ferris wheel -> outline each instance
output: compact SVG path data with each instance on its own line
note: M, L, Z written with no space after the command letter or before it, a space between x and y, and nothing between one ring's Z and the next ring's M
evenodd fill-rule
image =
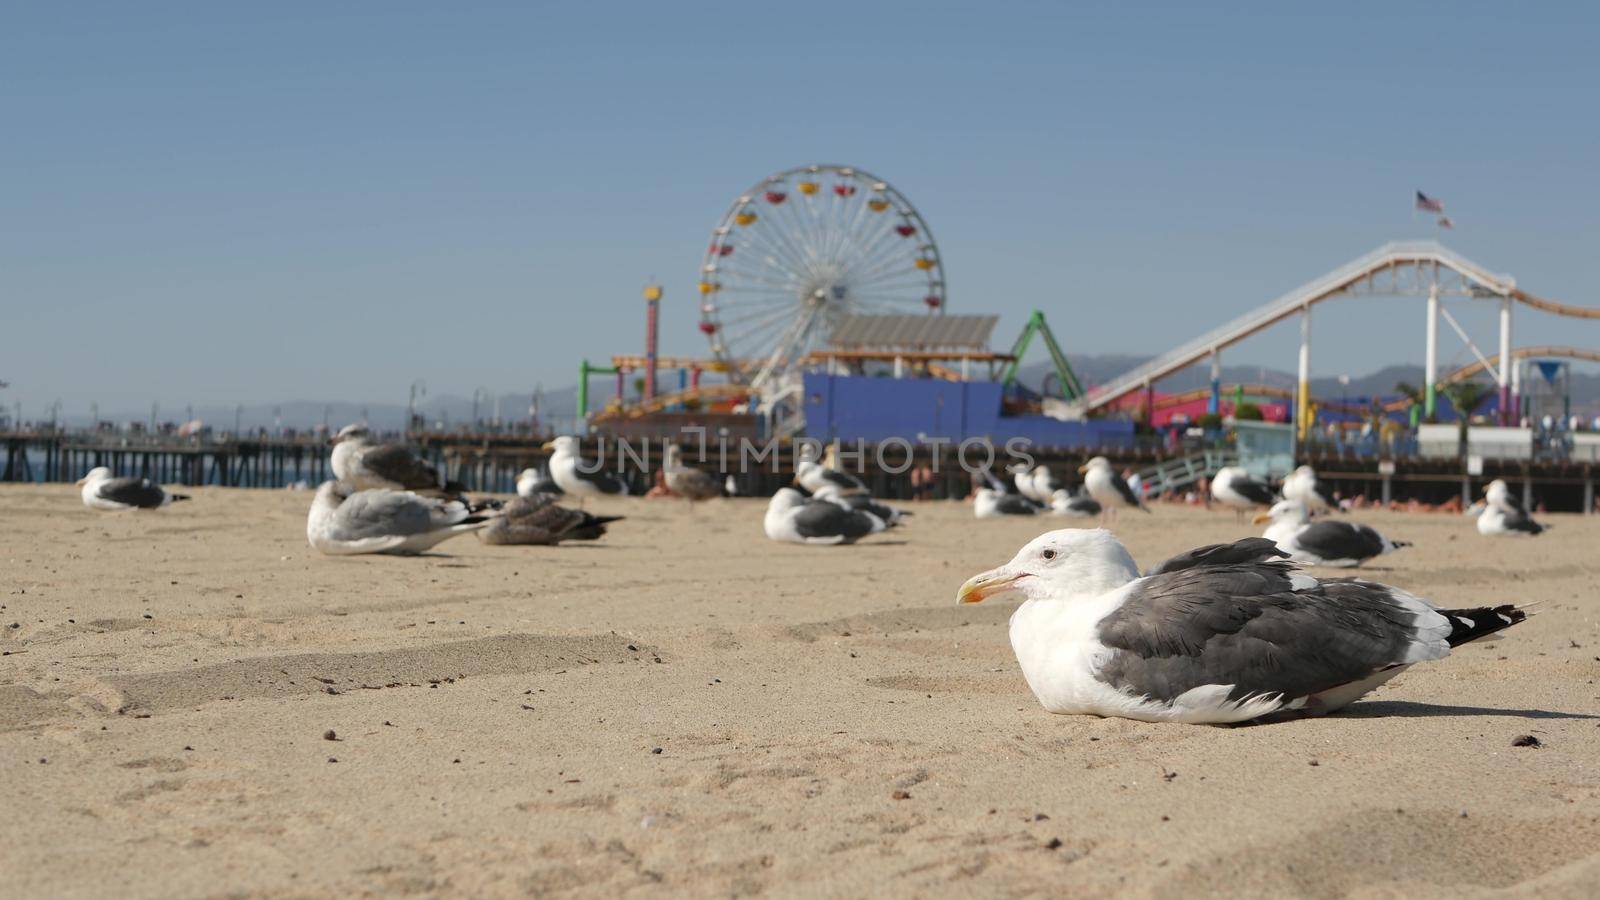
M856 167L814 164L773 174L736 198L715 229L700 272L701 329L715 358L727 366L731 376L759 389L824 341L842 317L852 314L942 314L947 300L940 252L924 220L911 203L888 183Z

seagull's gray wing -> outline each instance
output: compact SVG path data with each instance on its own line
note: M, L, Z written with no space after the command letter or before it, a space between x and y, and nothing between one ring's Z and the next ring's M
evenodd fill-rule
M161 506L165 496L164 490L147 478L118 477L102 481L96 493L102 499L146 509Z
M374 475L402 486L408 490L440 490L445 484L436 468L418 458L410 447L399 443L388 443L365 450L361 456L361 465Z
M1264 538L1248 538L1231 543L1207 545L1179 554L1160 563L1145 573L1150 576L1169 573L1202 565L1224 565L1260 562L1289 557L1289 554L1279 549L1274 541Z
M1127 480L1114 473L1111 480L1124 501L1131 505L1144 508L1143 500L1134 492Z
M339 506L334 516L335 536L338 540L353 540L418 534L455 523L437 520L441 505L409 493L385 490L355 492Z
M802 506L794 515L794 522L797 533L806 538L842 537L850 542L873 532L873 523L868 514L848 509L827 501L811 501Z
M1275 503L1275 495L1272 489L1267 484L1249 477L1233 479L1229 484L1231 488L1252 503L1257 505L1270 506Z
M1295 534L1295 542L1299 547L1324 560L1364 560L1381 554L1385 548L1385 541L1377 532L1368 526L1345 522L1327 520L1311 524Z
M1362 680L1391 667L1446 655L1453 624L1430 612L1418 600L1387 586L1353 579L1320 581L1294 572L1287 562L1275 561L1193 566L1135 581L1124 604L1097 625L1100 640L1114 651L1100 672L1101 679L1137 694L1168 701L1198 687L1223 686L1230 701L1275 694L1289 701Z
M1004 515L1035 515L1041 507L1029 499L1019 494L1003 494L995 498L996 509Z

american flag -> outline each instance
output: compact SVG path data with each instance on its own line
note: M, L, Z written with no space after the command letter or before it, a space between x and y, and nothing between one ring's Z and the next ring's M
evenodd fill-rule
M1445 211L1442 201L1429 197L1420 191L1416 191L1415 204L1415 208L1420 211L1441 214Z

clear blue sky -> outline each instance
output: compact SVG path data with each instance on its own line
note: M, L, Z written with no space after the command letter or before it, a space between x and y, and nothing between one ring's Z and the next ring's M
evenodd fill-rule
M1443 197L1458 226L1447 242L1539 294L1600 306L1599 17L1592 5L1235 4L1224 14L1204 4L796 4L675 4L8 4L0 14L0 355L1 403L22 399L29 419L58 397L78 415L95 399L107 410L301 399L404 402L407 383L422 377L436 393L568 385L581 355L597 359L642 346L641 285L653 275L667 285L664 350L701 353L693 288L708 232L734 195L769 172L813 161L851 162L891 179L926 215L946 260L951 310L1002 312L998 342L1008 342L1032 306L1046 307L1068 351L1155 353L1393 238L1428 234L1409 211L1415 188ZM1321 307L1315 373L1363 372L1392 361L1421 361L1422 309L1414 300ZM1600 324L1552 321L1521 315L1517 342L1600 343ZM1293 368L1290 328L1245 344L1228 360Z

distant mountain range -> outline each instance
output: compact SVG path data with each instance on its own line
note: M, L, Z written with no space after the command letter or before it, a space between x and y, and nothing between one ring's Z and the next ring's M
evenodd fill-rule
M333 429L362 420L383 431L399 431L405 425L406 407L403 403L299 400L273 404L248 404L241 407L199 406L192 415L217 430L232 431L236 416L242 429L277 428L310 429L326 423ZM1353 379L1345 387L1332 377L1313 378L1312 395L1323 398L1394 395L1397 382L1422 383L1422 368L1417 365L1392 365ZM1147 361L1147 357L1110 354L1068 355L1077 377L1087 386L1103 383ZM474 410L472 398L455 395L437 395L418 402L418 410L433 427L447 429L471 422ZM539 398L541 423L556 430L571 430L576 416L576 385L543 392ZM1229 365L1222 368L1223 383L1258 383L1291 388L1297 383L1295 374L1268 367ZM1574 373L1571 380L1573 412L1586 416L1600 414L1600 374ZM502 422L527 423L535 397L526 393L509 393L498 396ZM1161 391L1176 392L1209 386L1209 369L1202 364L1175 374L1158 384ZM1019 379L1030 388L1039 388L1050 369L1048 363L1040 362L1023 366ZM150 410L103 413L102 419L117 422L149 422ZM600 407L613 390L609 382L596 378L591 388L592 407ZM187 408L164 406L157 412L161 422L182 422L188 414ZM494 399L485 399L478 404L478 419L488 421L495 413ZM65 416L68 426L88 425L87 416Z

